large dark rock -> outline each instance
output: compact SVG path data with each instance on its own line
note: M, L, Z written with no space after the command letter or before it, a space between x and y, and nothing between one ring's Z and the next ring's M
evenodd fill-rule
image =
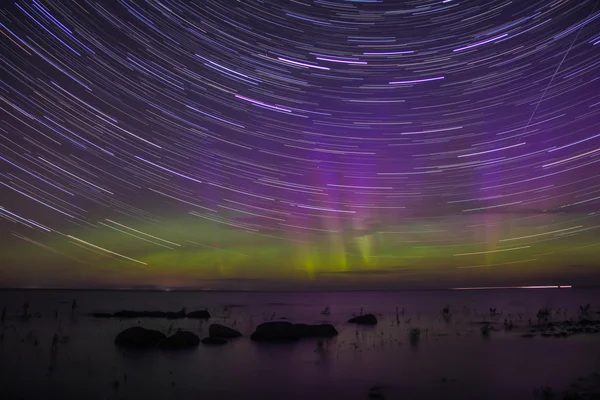
M142 327L137 326L126 329L118 334L115 339L115 344L120 346L140 348L148 348L157 346L158 343L166 339L166 335L159 331L147 329Z
M313 337L324 338L333 337L338 335L338 332L334 326L330 324L319 324L315 325L301 324L294 324L295 328L299 334L303 338L315 338Z
M363 325L376 325L378 321L374 314L367 314L354 317L349 320L348 319L348 323L353 323Z
M251 340L258 341L298 341L301 337L299 330L292 323L285 321L277 321L275 322L266 322L257 326L255 331L251 336Z
M295 324L285 321L278 321L276 322L267 322L259 325L251 336L251 339L257 341L295 341L304 338L327 338L336 336L338 333L334 326L329 324L307 325L309 324Z
M242 336L240 332L236 330L223 325L217 324L211 324L209 327L209 336L216 338L236 338Z
M208 319L211 317L209 312L206 310L200 310L196 311L193 311L189 313L187 313L187 318L204 319Z
M207 337L203 339L202 338L202 343L208 345L223 345L227 343L227 340L221 337Z
M180 349L194 347L199 345L200 339L197 335L192 332L188 331L178 331L172 335L161 341L158 345L161 349Z

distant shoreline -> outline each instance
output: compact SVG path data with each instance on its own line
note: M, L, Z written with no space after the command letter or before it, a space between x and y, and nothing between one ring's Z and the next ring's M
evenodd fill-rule
M0 288L0 292L19 291L63 291L96 292L144 292L179 293L339 293L394 292L430 292L435 291L439 292L448 291L458 292L459 291L475 291L479 292L484 291L521 290L533 291L546 290L561 290L600 289L600 286L557 286L540 288L532 287L515 287L483 287L461 288L417 288L387 289L295 289L286 290L284 289L276 290L227 290L185 289L131 288L125 288L121 289L115 288Z

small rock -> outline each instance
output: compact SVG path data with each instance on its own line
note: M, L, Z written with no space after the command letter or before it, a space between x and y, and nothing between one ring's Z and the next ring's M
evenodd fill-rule
M492 326L490 325L483 325L480 330L482 335L485 337L488 337L490 334L492 330Z
M220 324L211 324L209 327L209 336L215 338L236 338L242 336L240 332L236 330Z
M349 320L348 319L348 323L353 323L363 325L376 325L378 321L374 314L367 314L354 317Z

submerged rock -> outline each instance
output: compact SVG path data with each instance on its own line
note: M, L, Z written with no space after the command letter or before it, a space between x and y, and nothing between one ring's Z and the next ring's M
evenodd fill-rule
M409 340L411 344L416 345L420 340L421 334L421 332L420 328L414 328L410 330L409 335Z
M491 325L485 325L481 327L480 331L482 335L482 336L486 337L490 337L489 336L492 330L493 329Z
M363 325L376 325L378 321L374 314L367 314L354 317L349 320L348 319L348 323L353 323Z
M223 345L227 343L227 340L221 337L207 337L203 339L202 338L202 343L208 345Z
M166 339L166 335L159 331L147 329L142 327L137 326L126 329L118 334L115 339L115 344L120 346L140 348L148 348L157 346L158 343Z
M180 349L194 347L199 345L200 339L197 335L192 332L188 331L178 331L172 335L161 341L158 345L161 349Z
M211 317L209 312L206 310L197 310L199 311L194 311L187 313L187 318L202 319L208 319Z
M211 324L209 327L209 337L214 338L237 338L243 335L238 331L229 327L219 324Z

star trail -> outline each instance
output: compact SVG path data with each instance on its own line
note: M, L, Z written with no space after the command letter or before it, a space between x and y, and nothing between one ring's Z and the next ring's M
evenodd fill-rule
M331 284L391 282L459 282L493 277L521 279L513 284L556 284L547 280L597 269L600 238L600 4L594 0L518 1L266 1L81 1L30 0L4 3L0 11L1 52L0 115L0 281L7 285L192 286L204 288L280 280Z

